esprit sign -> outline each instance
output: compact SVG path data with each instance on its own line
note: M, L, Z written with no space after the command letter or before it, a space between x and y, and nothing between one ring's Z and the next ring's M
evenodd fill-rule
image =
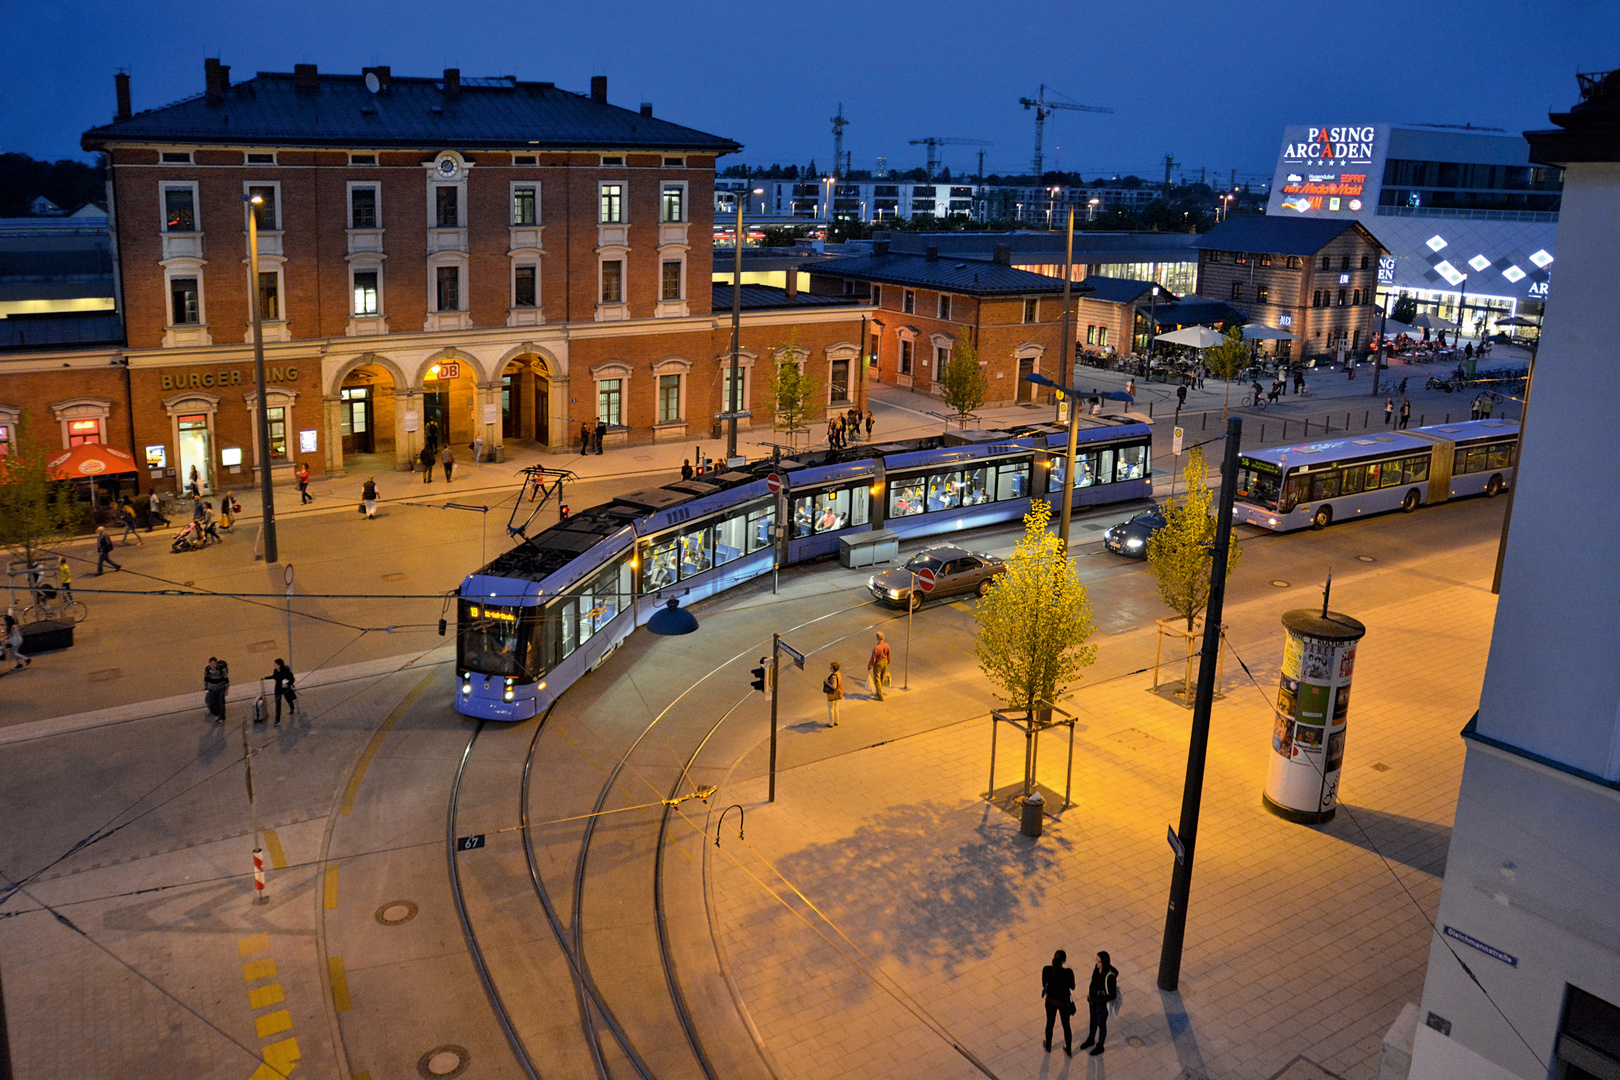
M1375 138L1375 126L1306 127L1306 140L1286 144L1283 156L1285 162L1303 165L1368 165L1372 163Z
M222 388L243 385L243 372L238 370L200 371L192 370L173 374L163 372L160 376L160 386L162 391L195 389ZM299 369L295 366L279 367L267 367L266 374L267 382L274 383L297 382Z

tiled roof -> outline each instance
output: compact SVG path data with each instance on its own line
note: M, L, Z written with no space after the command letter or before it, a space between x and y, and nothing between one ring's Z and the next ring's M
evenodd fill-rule
M388 147L507 147L517 149L601 148L733 152L741 148L737 142L615 106L541 82L520 82L513 77L462 79L459 94L446 94L442 79L390 76L382 92L371 94L361 75L320 75L315 92L300 92L293 74L263 73L229 88L218 105L201 95L92 129L81 137L86 150L121 142L295 146Z
M775 308L851 306L864 303L866 298L814 295L801 291L792 298L788 297L784 288L746 284L742 286L741 306L743 310L751 310ZM730 311L732 303L732 285L717 282L712 285L713 312L718 316Z
M930 261L924 255L892 253L853 257L810 267L811 274L889 284L916 286L964 294L984 296L1061 293L1063 286L1061 279L1017 269L1007 265L988 261L942 257ZM1085 295L1084 284L1074 289L1077 295Z
M1262 215L1242 215L1230 219L1198 238L1194 247L1209 250L1262 252L1302 256L1314 255L1348 230L1359 229L1381 248L1382 244L1355 219L1312 218Z
M1154 283L1150 281L1118 278L1099 275L1088 275L1082 283L1092 291L1084 299L1123 304L1130 303L1148 295ZM1167 291L1163 291L1159 302L1161 306L1175 300Z

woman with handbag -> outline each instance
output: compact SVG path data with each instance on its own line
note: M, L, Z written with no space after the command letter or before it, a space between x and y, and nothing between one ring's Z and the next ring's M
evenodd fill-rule
M1117 970L1111 965L1109 954L1105 951L1097 953L1097 960L1091 977L1087 995L1090 1017L1090 1025L1087 1038L1079 1048L1083 1050L1089 1048L1092 1057L1103 1053L1109 1015L1113 1004L1118 1001Z
M828 726L838 726L840 703L843 697L843 685L839 662L833 661L822 688L827 700L829 721Z
M1042 969L1042 996L1044 1000L1046 1018L1044 1050L1051 1051L1054 1019L1061 1017L1066 1055L1072 1056L1072 1038L1070 1017L1077 1011L1072 996L1076 984L1074 971L1065 967L1066 951L1061 949L1055 952L1051 964Z

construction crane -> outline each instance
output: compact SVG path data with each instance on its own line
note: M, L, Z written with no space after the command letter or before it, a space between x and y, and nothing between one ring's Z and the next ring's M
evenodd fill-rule
M843 170L843 129L849 122L842 114L842 105L840 101L837 114L831 120L834 138L834 156L833 175L836 180L842 178Z
M927 160L926 171L930 180L934 178L939 160L938 147L946 145L967 146L994 146L992 142L973 139L933 137L909 140L910 145L927 145Z
M1027 110L1033 108L1035 112L1035 138L1033 162L1033 172L1037 183L1041 182L1044 171L1043 139L1045 119L1054 110L1061 109L1086 112L1112 114L1114 109L1101 107L1094 107L1065 101L1047 101L1046 92L1049 88L1041 83L1036 99L1020 98L1020 104Z

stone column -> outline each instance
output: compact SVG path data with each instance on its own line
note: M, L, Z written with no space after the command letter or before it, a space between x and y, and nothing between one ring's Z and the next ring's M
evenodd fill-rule
M396 470L410 472L423 445L423 431L425 422L422 416L423 406L423 395L421 389L401 388L396 387L394 391L395 404L394 417ZM413 414L415 418L413 425L410 418Z

